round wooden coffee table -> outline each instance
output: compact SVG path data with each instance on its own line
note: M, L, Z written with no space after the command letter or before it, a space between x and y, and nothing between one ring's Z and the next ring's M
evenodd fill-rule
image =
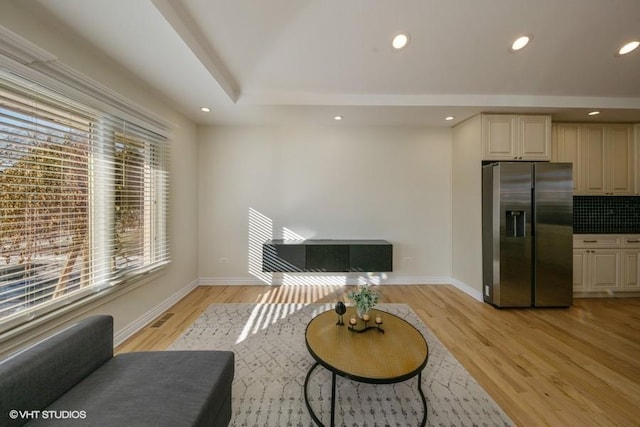
M418 390L425 411L420 425L425 426L427 419L427 404L421 385L421 373L427 362L428 356L428 346L424 337L415 327L397 316L380 310L371 310L368 326L375 326L374 319L381 315L383 322L382 326L383 332L374 328L359 333L355 331L364 328L364 323L360 318L353 331L349 329L349 319L356 314L353 307L349 307L345 313L343 326L337 325L337 314L332 310L322 313L311 320L306 329L305 336L306 345L315 362L310 368L305 379L304 390L305 403L313 420L319 425L323 425L309 404L307 388L311 374L317 366L321 365L332 373L331 409L331 426L335 426L335 410L336 376L338 375L355 381L374 384L389 384L405 381L417 376Z

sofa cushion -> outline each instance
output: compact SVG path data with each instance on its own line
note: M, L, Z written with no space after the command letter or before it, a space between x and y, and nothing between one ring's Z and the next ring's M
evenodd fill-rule
M6 416L10 410L27 411L34 411L43 409L49 405L99 367L113 357L113 318L109 316L93 316L75 324L60 332L8 358L0 363L0 413ZM21 425L24 420L16 419L10 425Z
M234 374L234 353L224 351L167 351L127 353L115 356L47 408L55 416L60 414L64 417L85 415L80 421L82 426L209 426L216 425L215 420L221 415L222 425L227 425L230 417L230 402L231 386ZM54 420L41 418L33 421L27 425L68 426L70 419Z

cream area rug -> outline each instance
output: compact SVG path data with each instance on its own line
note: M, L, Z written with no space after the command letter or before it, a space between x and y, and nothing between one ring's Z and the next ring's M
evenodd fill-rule
M232 350L235 354L235 374L232 390L232 426L279 427L284 426L309 427L314 425L305 405L303 388L306 374L314 362L305 345L305 329L309 321L319 313L333 309L333 304L212 304L167 350ZM395 314L413 324L425 337L429 347L428 362L422 374L422 388L426 396L428 409L428 426L513 426L512 422L495 402L420 320L407 304L379 304L376 308ZM355 427L397 426L417 426L422 419L423 407L417 388L417 377L401 383L377 385L359 383L337 376L335 425ZM315 369L310 379L308 391L310 404L323 423L330 424L331 372L320 366Z

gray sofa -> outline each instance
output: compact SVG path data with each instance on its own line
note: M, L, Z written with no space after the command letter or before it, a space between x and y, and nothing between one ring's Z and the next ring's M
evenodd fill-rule
M226 351L184 351L138 352L113 355L113 320L111 316L92 316L0 362L0 426L38 425L55 426L171 426L228 426L231 416L231 387L234 374L234 353Z

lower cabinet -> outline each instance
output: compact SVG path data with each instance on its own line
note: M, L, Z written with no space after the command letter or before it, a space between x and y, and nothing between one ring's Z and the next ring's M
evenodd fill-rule
M588 293L619 292L640 291L640 236L636 235L574 235L573 266L573 292Z
M623 290L634 291L640 291L640 249L622 249L622 276L621 287Z
M588 250L584 249L573 249L573 292L583 292L587 290L588 286L587 281L589 277L588 265L589 267L589 254Z
M620 250L614 249L576 249L574 252L574 291L605 291L616 290L620 288ZM575 273L580 270L580 274Z

